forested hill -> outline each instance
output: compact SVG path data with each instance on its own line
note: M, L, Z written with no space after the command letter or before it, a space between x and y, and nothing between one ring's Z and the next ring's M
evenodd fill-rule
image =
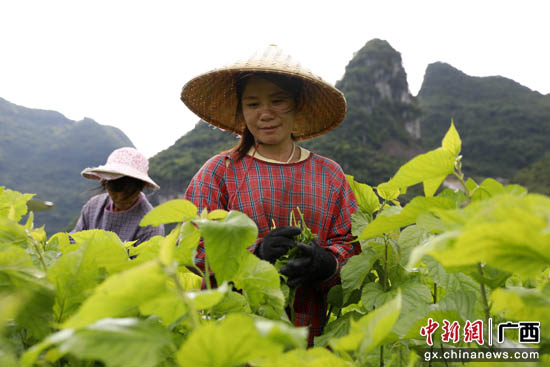
M422 151L418 141L420 132L419 109L416 100L409 92L405 72L402 66L401 55L385 41L375 39L370 41L356 53L348 65L344 77L336 85L345 94L348 104L347 116L340 126L325 135L299 143L304 147L333 159L342 165L346 173L353 175L360 181L375 185L389 178L403 162ZM203 122L199 122L194 129L178 140L173 146L158 154L150 160L150 172L160 184L160 202L175 197L181 196L193 175L209 157L236 144L235 136L217 129L213 129Z
M335 86L344 93L348 104L348 108L345 120L334 130L313 140L304 142L304 147L335 160L341 165L346 173L352 175L358 180L372 185L376 185L389 179L404 162L423 151L419 143L420 135L420 111L416 98L410 94L405 71L402 65L401 55L384 40L373 39L357 52L347 66L343 77Z
M40 225L45 224L49 234L63 230L72 219L79 213L82 206L92 193L89 189L94 186L94 182L80 177L80 171L85 168L105 163L107 157L111 151L119 147L133 145L126 135L117 128L101 125L87 118L77 122L68 119L60 113L52 111L32 109L19 106L0 98L0 185L18 191L38 194L35 198L55 202L56 209L35 214L35 224Z
M433 63L428 66L418 97L423 113L421 122L423 143L426 149L431 149L439 144L452 118L462 138L464 156L463 160L465 174L470 175L497 177L511 179L517 171L540 161L546 152L550 152L550 95L545 96L504 77L475 77L469 76L447 64L441 63ZM550 182L545 183L550 187Z

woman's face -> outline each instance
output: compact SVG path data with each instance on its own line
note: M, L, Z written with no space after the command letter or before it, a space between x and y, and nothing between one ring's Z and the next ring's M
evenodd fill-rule
M263 144L285 146L291 139L292 128L295 120L295 114L296 106L292 94L284 90L275 84L265 79L258 77L251 77L244 88L241 101L244 120L249 130L257 141Z
M134 205L138 198L140 194L141 190L136 187L129 179L124 177L119 179L106 182L106 189L110 197L114 204L114 211L123 211L129 209Z

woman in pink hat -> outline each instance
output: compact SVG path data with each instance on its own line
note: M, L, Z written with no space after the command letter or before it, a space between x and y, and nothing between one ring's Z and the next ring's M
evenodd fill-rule
M309 326L309 346L313 345L314 336L320 335L326 320L326 301L328 289L339 282L339 271L350 257L360 252L360 247L351 234L351 217L357 206L353 193L340 166L331 160L300 147L296 142L320 135L336 127L345 117L346 101L341 92L301 66L274 45L247 60L200 75L184 85L181 97L184 103L205 121L219 128L241 135L239 143L232 150L217 155L208 160L193 178L184 196L201 209L237 210L246 214L256 222L259 232L258 240L248 248L260 258L273 263L292 248L299 247L299 256L289 261L280 271L287 277L287 284L296 289L294 308L295 326ZM291 212L297 215L297 208L302 213L307 226L317 238L309 244L298 243L295 238L302 230L290 225ZM204 267L205 250L201 243L198 248L196 262L199 267Z
M93 229L100 229L115 232L122 241L137 241L135 245L145 241L156 235L164 236L164 229L163 225L156 227L148 226L140 228L139 224L143 217L153 208L142 191L146 186L156 190L160 187L148 176L148 160L134 148L126 147L117 149L110 154L105 165L85 169L81 172L82 176L89 179L100 180L103 193L92 197L84 206L75 228L71 232Z

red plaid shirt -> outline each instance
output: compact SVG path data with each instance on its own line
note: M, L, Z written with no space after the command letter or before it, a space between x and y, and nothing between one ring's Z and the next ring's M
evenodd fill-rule
M237 210L246 214L257 224L259 232L258 241L248 249L254 253L258 243L268 233L273 222L278 226L289 225L291 211L299 207L309 228L317 236L318 244L335 254L338 264L338 272L330 279L315 287L302 286L297 289L294 305L297 326L310 326L309 344L312 345L313 337L321 334L326 315L326 297L330 287L339 282L339 270L351 256L360 252L359 243L350 244L353 240L351 233L351 215L357 208L355 198L340 166L329 159L312 153L306 160L289 164L267 162L248 156L236 162L230 154L219 154L208 160L193 178L185 194L185 198L193 202L201 210L205 208L209 210L218 209ZM195 263L204 270L204 248L200 244Z

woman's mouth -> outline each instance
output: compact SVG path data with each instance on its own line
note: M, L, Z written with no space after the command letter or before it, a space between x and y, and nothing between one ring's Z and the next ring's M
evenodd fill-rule
M261 131L267 133L273 132L280 126L268 126L260 128Z

